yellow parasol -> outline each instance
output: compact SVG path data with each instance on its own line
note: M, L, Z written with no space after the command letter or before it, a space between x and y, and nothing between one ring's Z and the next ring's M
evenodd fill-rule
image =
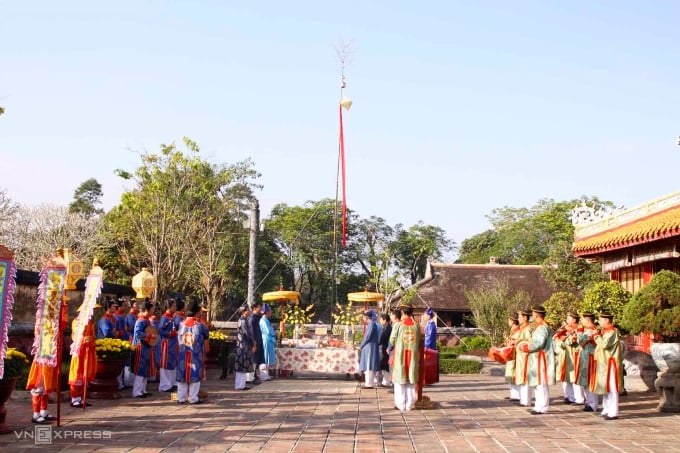
M384 294L375 292L369 292L367 287L364 292L360 292L348 293L347 296L348 300L354 302L364 302L364 312L367 310L369 302L382 302L385 298ZM366 325L365 320L364 323L363 330L365 335Z
M262 294L262 301L278 301L280 305L280 309L282 318L280 322L281 339L283 339L285 332L284 305L287 300L292 300L296 302L299 302L300 293L296 291L285 291L282 287L277 291L269 292Z

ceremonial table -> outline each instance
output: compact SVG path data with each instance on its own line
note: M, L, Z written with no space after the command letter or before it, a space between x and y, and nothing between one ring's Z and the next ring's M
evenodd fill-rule
M359 373L358 366L359 357L358 351L354 349L338 348L306 348L282 347L276 349L276 367L278 371L290 372L295 371L309 373L323 373L330 374L334 373L347 375Z

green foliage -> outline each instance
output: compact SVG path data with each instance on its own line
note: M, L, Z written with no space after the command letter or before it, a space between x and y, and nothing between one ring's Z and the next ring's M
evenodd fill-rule
M668 270L663 270L653 276L649 283L636 293L624 309L622 324L633 334L648 332L662 336L665 341L677 341L680 337L680 276Z
M614 315L614 323L618 326L621 322L623 316L624 308L631 298L631 293L629 292L618 283L614 281L596 283L585 290L583 300L580 306L579 312L590 312L594 314L596 318L602 312L608 312Z
M565 320L567 311L573 311L578 312L581 302L578 297L571 293L562 291L560 291L552 294L550 298L543 303L546 313L545 320L553 327L559 327Z
M440 372L448 374L478 374L481 369L481 362L473 360L455 359L440 359L439 364Z
M447 359L456 359L458 356L459 355L453 352L443 352L439 354L439 356L440 360Z
M488 333L493 344L500 344L503 340L508 330L508 325L507 323L508 315L515 312L519 309L528 306L530 302L530 297L526 292L521 291L511 294L509 285L507 280L501 279L492 281L488 284L471 291L467 290L465 292L475 325L483 329Z
M419 222L407 230L403 230L399 224L395 229L396 238L391 247L394 252L394 262L404 274L410 278L411 284L415 284L419 280L424 279L428 257L436 260L440 259L445 253L455 248L455 243L447 238L443 229L439 227L424 224L423 222Z
M597 265L589 264L582 259L574 258L571 251L574 229L571 220L571 210L584 201L596 207L614 205L610 202L603 202L595 197L583 197L582 199L559 202L549 199L541 199L532 208L518 208L506 207L494 209L488 218L494 228L462 241L458 262L472 264L488 263L493 256L498 264L525 264L544 265L544 276L554 289L578 294L592 282L602 280L603 276Z
M467 337L462 339L461 343L466 349L466 351L477 350L485 350L489 349L492 345L491 338L488 336L483 336L475 335L477 336Z
M104 213L103 209L96 207L101 204L101 199L103 195L101 185L95 178L91 178L81 183L74 193L74 200L69 206L69 212L74 213L79 213L89 217L90 217Z

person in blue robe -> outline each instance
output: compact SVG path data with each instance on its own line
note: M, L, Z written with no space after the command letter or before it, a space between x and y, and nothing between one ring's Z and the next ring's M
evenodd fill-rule
M138 398L144 398L151 395L146 388L148 378L156 375L156 368L155 347L151 344L154 340L153 336L153 332L147 329L151 324L149 317L149 312L152 308L152 303L148 301L143 303L141 311L136 321L133 336L133 363L132 370L135 375L133 386L133 397Z
M366 324L366 330L363 339L359 346L361 352L360 361L360 371L364 372L365 382L361 388L373 388L375 381L376 372L380 370L379 340L378 329L375 319L375 311L369 310L364 313L364 320Z
M187 317L180 328L178 336L179 349L176 372L177 390L177 400L180 404L188 401L191 405L203 402L199 397L200 384L206 377L204 364L205 346L209 338L209 331L206 325L197 318L200 308L198 303L192 302L187 312Z

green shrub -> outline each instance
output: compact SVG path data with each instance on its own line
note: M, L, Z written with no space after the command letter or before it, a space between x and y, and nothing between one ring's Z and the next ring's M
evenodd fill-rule
M459 345L452 347L452 352L458 355L460 355L465 354L468 350L467 346L463 343L459 344Z
M481 363L477 361L473 360L453 359L440 359L440 372L447 374L478 374L481 369Z
M456 359L458 356L459 355L453 352L444 352L439 355L440 360L445 359Z
M441 354L450 353L455 353L455 347L453 346L443 346L437 351Z
M492 346L490 337L486 336L471 336L473 337L464 338L460 343L466 346L466 351L473 350L485 350L490 348Z

